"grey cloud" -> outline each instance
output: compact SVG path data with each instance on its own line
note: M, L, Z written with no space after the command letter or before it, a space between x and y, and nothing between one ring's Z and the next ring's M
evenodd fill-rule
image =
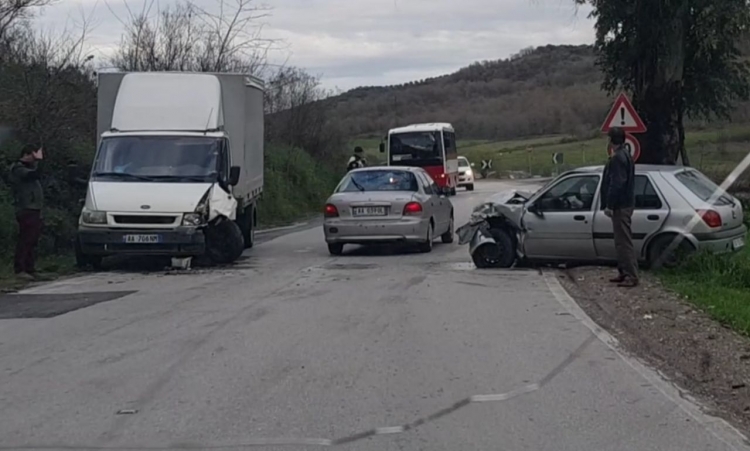
M588 10L575 11L572 0L264 0L272 8L271 17L265 18L264 37L284 39L286 50L274 52L271 56L272 62L298 65L323 76L324 84L329 87L351 88L356 86L386 84L439 75L459 68L477 60L504 58L524 47L551 44L577 44L593 41L592 22L587 18ZM43 19L45 24L65 22L66 17L80 17L80 10L88 11L96 4L94 21L97 26L91 35L90 44L101 58L105 58L119 42L122 27L104 3L93 0L64 0L48 10ZM128 14L122 2L109 0L109 4L118 16L124 17ZM192 0L208 9L216 4L216 0ZM129 0L128 5L139 10L144 2Z

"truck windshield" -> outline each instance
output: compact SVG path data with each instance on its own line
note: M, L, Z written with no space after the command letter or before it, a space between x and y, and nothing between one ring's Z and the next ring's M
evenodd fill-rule
M439 132L411 132L407 133L391 134L389 146L390 160L390 165L415 166L423 167L430 166L443 165L443 150Z
M210 137L156 136L124 136L104 139L98 152L93 171L93 177L101 179L116 179L120 181L154 181L177 182L191 181L208 183L216 180L219 169L221 150L221 139Z

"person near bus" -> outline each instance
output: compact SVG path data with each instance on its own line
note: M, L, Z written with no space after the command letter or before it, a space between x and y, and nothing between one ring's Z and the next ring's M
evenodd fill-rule
M364 152L362 147L358 146L354 148L354 154L349 160L347 166L347 170L350 171L354 169L363 168L367 166L366 158L365 160L364 156Z

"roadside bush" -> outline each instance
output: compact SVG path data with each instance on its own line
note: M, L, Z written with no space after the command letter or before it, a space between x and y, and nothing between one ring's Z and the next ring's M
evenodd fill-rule
M266 148L265 159L265 183L263 196L259 204L258 218L262 226L277 225L320 212L326 199L335 187L344 172L335 168L344 167L345 157L342 153L341 162L333 165L315 159L305 151L298 149L274 145L270 145Z

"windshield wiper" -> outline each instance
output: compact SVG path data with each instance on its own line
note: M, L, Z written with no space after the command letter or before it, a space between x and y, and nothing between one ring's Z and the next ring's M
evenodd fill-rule
M361 192L365 192L366 191L364 187L360 184L353 178L351 178L351 181L356 188Z
M137 180L148 181L154 181L154 179L150 177L137 175L128 173L114 172L98 172L94 173L94 177L109 177L128 178Z
M167 175L153 176L153 179L160 180L167 180L186 181L195 182L208 183L208 179L216 174L209 174L204 176L200 175Z

